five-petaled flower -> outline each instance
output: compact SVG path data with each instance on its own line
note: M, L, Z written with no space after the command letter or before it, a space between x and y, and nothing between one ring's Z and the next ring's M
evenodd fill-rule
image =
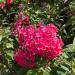
M7 4L11 4L13 1L14 0L7 0Z
M3 9L5 7L5 3L4 2L0 2L0 8Z

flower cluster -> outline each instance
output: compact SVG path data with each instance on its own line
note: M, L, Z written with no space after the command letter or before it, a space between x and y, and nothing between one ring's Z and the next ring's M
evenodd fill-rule
M22 24L24 20L27 24L29 20L29 18L27 17L23 17L25 18L21 18L17 19L15 24L17 37L18 37L18 42L19 48L14 50L14 52L13 57L16 63L21 67L27 67L31 68L34 67L36 62L37 62L36 60L36 56L38 56L47 59L45 60L50 60L54 58L60 54L61 52L61 50L64 44L63 44L62 40L58 35L57 37L58 30L56 26L52 23L48 24L49 25L45 25L42 23L38 23L35 28L33 25L23 26L22 25Z
M28 16L24 16L23 12L19 12L18 14L19 18L15 20L17 21L15 23L11 30L12 35L16 36L18 33L18 31L22 28L20 27L24 28L22 26L24 21L26 24L26 25L29 24L29 17Z
M10 4L14 1L12 0L6 0L6 2L2 2L4 1L0 2L0 8L3 9L4 8L6 4Z

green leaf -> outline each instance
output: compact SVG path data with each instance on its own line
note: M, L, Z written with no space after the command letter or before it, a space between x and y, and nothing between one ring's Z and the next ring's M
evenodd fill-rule
M67 54L64 52L62 52L62 56L65 58L68 58Z
M13 45L10 43L6 43L6 47L9 48L13 48Z
M61 65L61 68L66 71L69 71L69 68L65 67L67 66Z
M47 68L40 68L40 69L43 73L43 75L49 75L49 71L50 72Z
M70 44L66 46L67 47L63 49L63 52L75 52L75 45L74 44Z
M2 39L2 35L0 35L0 42Z
M74 36L73 44L75 45L75 38Z
M57 75L67 75L65 73L61 71L57 71Z
M10 51L7 51L6 56L9 60L12 60L13 59L13 55L12 51L8 52Z

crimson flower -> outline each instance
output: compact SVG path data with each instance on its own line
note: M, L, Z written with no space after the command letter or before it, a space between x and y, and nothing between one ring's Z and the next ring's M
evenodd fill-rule
M3 9L5 7L5 3L4 2L0 2L0 8Z
M25 16L25 21L28 25L29 19L29 17L27 16Z
M37 57L35 56L39 56L41 58L45 58L47 60L51 60L58 56L61 52L62 48L64 45L63 41L62 40L58 35L57 37L58 33L58 28L52 23L51 23L47 25L45 25L42 23L37 24L38 27L35 28L33 25L26 26L26 27L21 25L23 21L21 18L19 19L17 19L16 22L16 26L15 26L17 31L18 45L19 46L18 49L14 50L14 55L13 53L14 61L21 67L25 67L32 68L37 65L34 63L38 62L36 60ZM29 21L28 17L25 18L28 18L26 19L27 23Z
M13 1L14 0L7 0L7 4L11 4Z

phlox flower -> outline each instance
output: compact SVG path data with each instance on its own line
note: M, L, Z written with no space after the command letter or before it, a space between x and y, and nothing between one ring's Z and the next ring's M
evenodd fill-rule
M5 7L5 3L4 2L0 2L0 8L3 9Z
M47 60L51 60L53 59L61 53L62 48L64 45L63 41L62 40L58 35L57 37L58 33L58 29L53 23L47 24L49 25L45 25L42 23L38 23L36 27L32 26L34 25L22 26L22 22L25 20L22 20L21 18L16 20L16 25L15 25L17 30L18 30L17 33L18 37L17 35L18 40L18 44L19 46L18 50L15 51L14 49L14 56L13 54L14 59L18 65L24 67L32 68L37 65L34 64L38 61L36 61L36 56L39 56L41 59L41 57L46 59ZM28 23L29 19L27 18L26 22ZM19 29L17 29L20 25L21 27Z

